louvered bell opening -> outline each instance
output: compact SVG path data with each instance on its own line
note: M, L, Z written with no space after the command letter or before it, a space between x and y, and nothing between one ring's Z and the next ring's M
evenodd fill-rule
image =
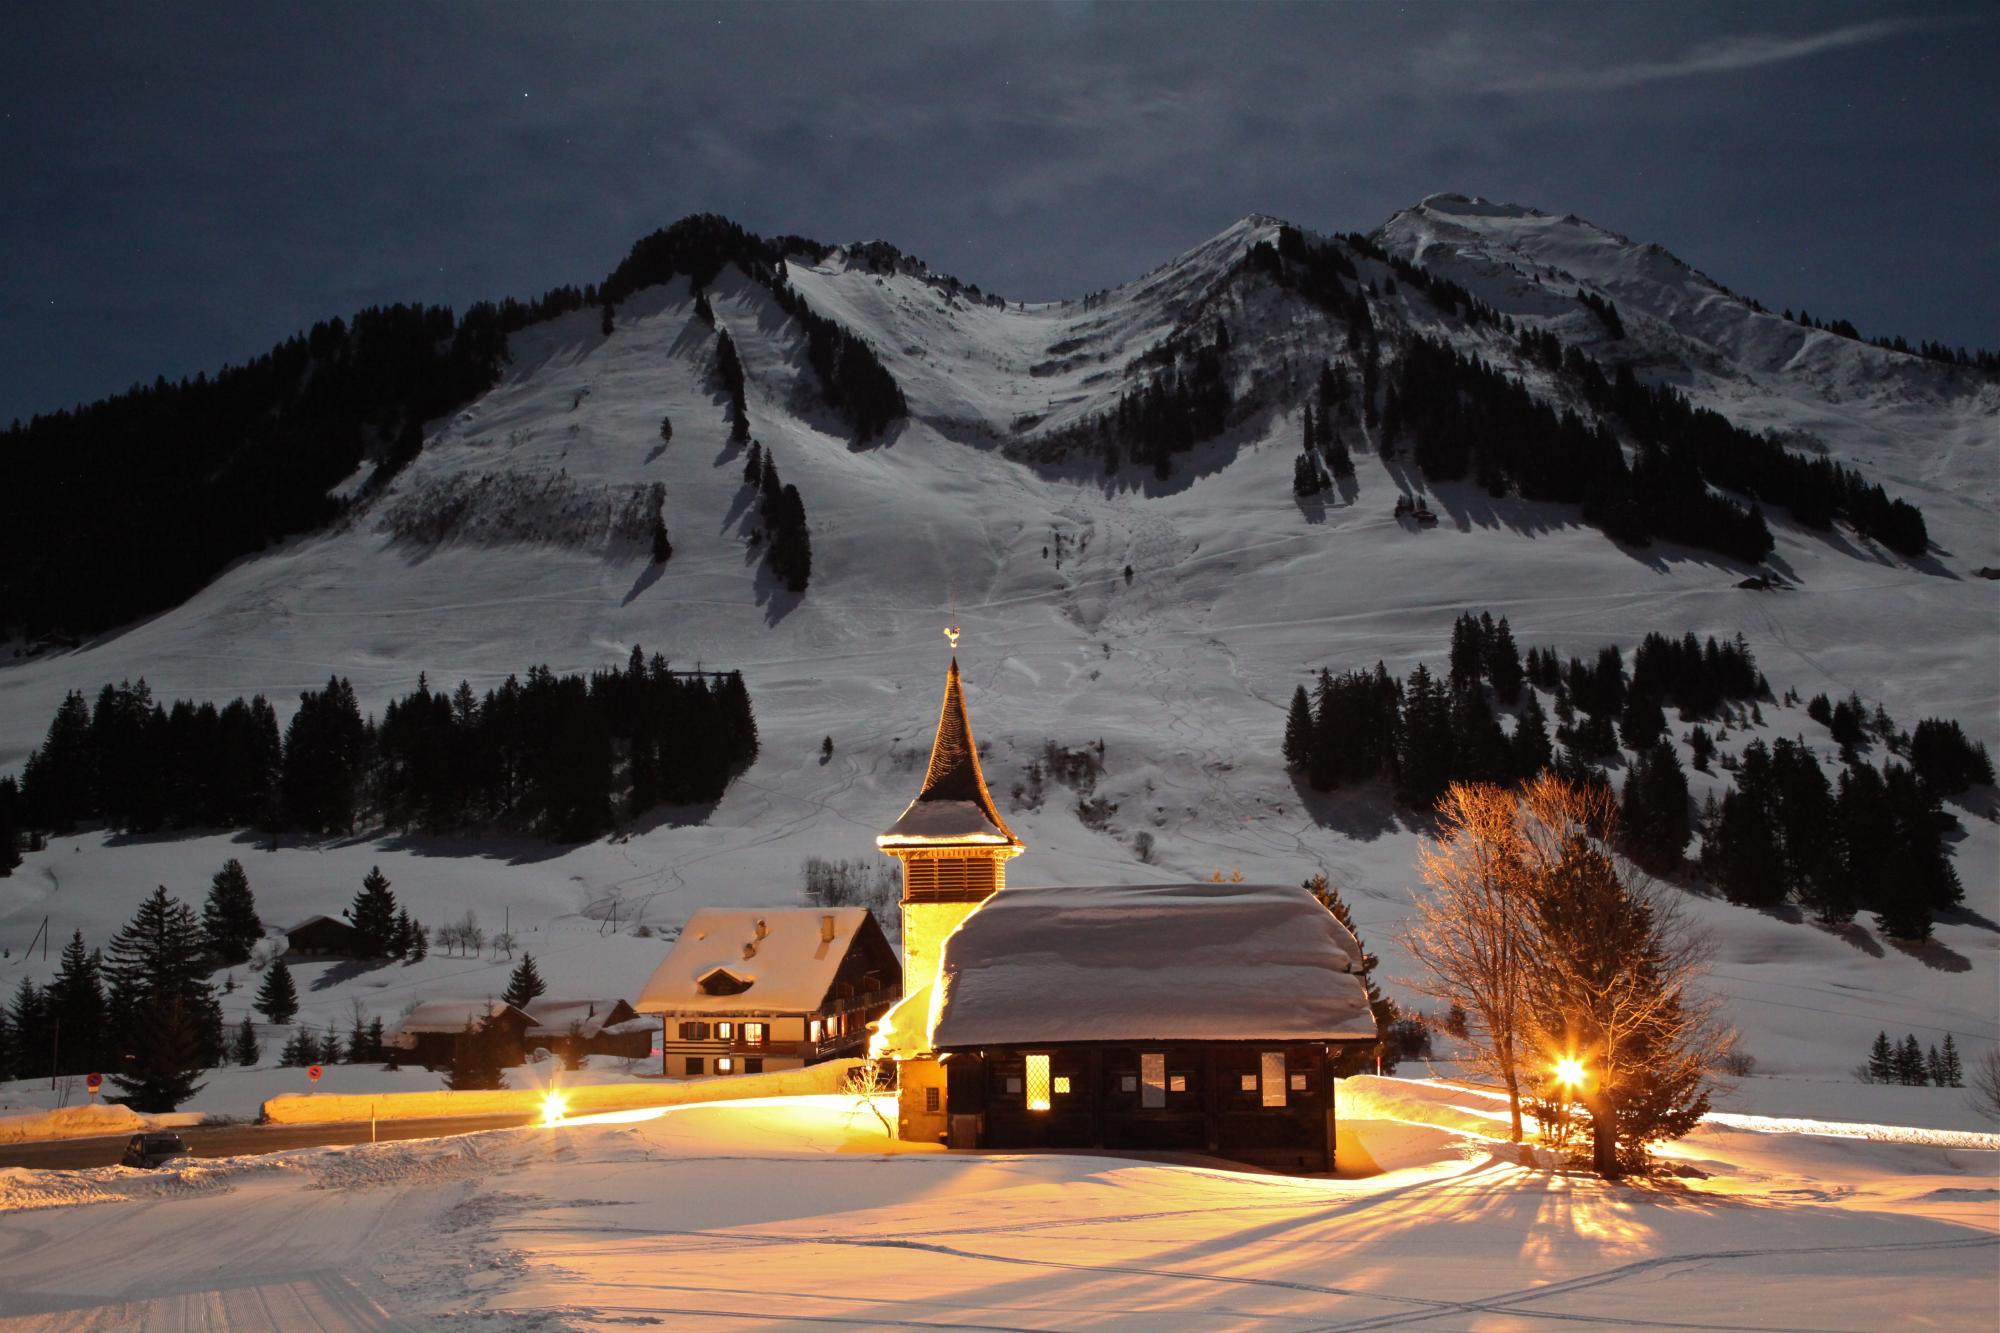
M999 861L986 857L956 858L927 858L911 857L904 862L904 902L981 902L1003 886L1004 869Z

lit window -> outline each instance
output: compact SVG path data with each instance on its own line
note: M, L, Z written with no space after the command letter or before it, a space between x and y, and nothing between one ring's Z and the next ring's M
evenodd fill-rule
M1052 1090L1055 1095L1068 1095L1071 1090L1070 1078L1066 1076L1054 1076L1052 1080Z
M716 1062L717 1074L729 1074L734 1072L734 1060L730 1057L719 1057Z
M1143 1083L1142 1108L1163 1108L1166 1103L1166 1074L1164 1053L1147 1053L1141 1052L1141 1072Z
M814 1017L809 1024L809 1039L816 1043L822 1040L823 1026L820 1019Z
M743 1025L743 1040L747 1045L759 1046L765 1044L767 1032L767 1025L760 1022L748 1022Z
M717 1022L714 1029L715 1037L721 1040L730 1040L734 1034L734 1024L730 1022Z
M1262 1092L1262 1106L1267 1107L1284 1107L1286 1103L1286 1085L1285 1052L1262 1052L1260 1057Z
M1051 1089L1050 1056L1032 1054L1025 1056L1025 1090L1026 1108L1031 1111L1048 1111L1051 1104Z
M1257 1092L1258 1085L1257 1074L1242 1074L1240 1078L1240 1089L1245 1092Z
M1290 1078L1290 1087L1291 1091L1304 1092L1308 1090L1307 1074L1303 1073L1291 1073Z
M1187 1091L1188 1083L1188 1075L1183 1073L1170 1074L1168 1087L1169 1091L1175 1093L1183 1093Z

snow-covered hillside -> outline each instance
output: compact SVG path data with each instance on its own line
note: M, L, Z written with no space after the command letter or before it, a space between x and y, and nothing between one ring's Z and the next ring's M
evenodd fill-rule
M1441 525L1413 531L1389 512L1412 472L1359 447L1356 495L1324 506L1292 497L1296 396L1340 330L1237 262L1278 224L1253 217L1132 284L1086 301L1002 307L902 266L878 272L843 251L787 265L793 288L871 343L908 395L911 419L863 447L820 405L801 339L765 288L728 269L706 293L747 369L750 429L805 499L814 545L810 591L785 592L746 539L758 518L710 371L715 344L684 278L625 300L609 338L589 310L518 333L502 384L428 432L421 456L347 525L241 562L185 605L77 649L0 668L0 771L16 771L66 691L143 675L160 698L269 694L284 718L300 691L346 675L369 710L429 679L486 687L537 662L572 670L620 662L632 646L746 674L764 740L761 758L699 820L652 817L622 836L575 848L399 836L270 849L250 837L61 837L0 884L0 990L48 968L21 953L47 916L58 946L73 927L102 943L155 883L197 900L224 857L242 856L268 922L339 910L375 863L419 918L437 924L475 909L490 929L507 915L557 992L635 992L665 944L607 928L674 927L699 905L796 902L804 856L874 858L873 838L915 790L945 671L944 625L964 626L960 655L991 784L1030 849L1011 872L1018 883L1163 882L1240 869L1251 880L1297 880L1323 867L1345 892L1394 992L1408 965L1389 939L1415 888L1416 826L1379 791L1302 794L1277 756L1285 701L1310 670L1442 661L1453 618L1469 607L1509 616L1518 642L1582 653L1658 631L1747 636L1773 686L1881 701L1902 726L1943 715L2000 744L2000 589L1970 571L2000 562L1993 386L1759 315L1672 259L1581 224L1439 198L1393 219L1380 236L1518 318L1550 320L1569 341L1596 338L1572 291L1578 278L1614 299L1657 370L1746 424L1804 431L1924 507L1938 551L1913 565L1850 535L1812 533L1771 515L1785 593L1739 591L1746 569L1711 554L1663 545L1628 551L1562 508L1490 497L1469 483L1430 489ZM1705 900L1696 909L1720 940L1718 977L1761 1073L1843 1080L1878 1029L1956 1039L1974 1057L2000 1037L2000 830L1989 818L1977 792L1956 857L1970 906L1923 952ZM1183 457L1171 479L1028 467L1005 451L1115 403L1131 365L1163 337L1223 317L1265 394L1224 436ZM433 956L425 965L301 981L309 1021L343 1020L352 997L391 1019L415 993L496 993L508 965ZM1088 794L1051 783L1038 807L1010 794L1045 747L1104 741L1104 775ZM618 517L651 483L664 483L674 559L656 570ZM1764 727L1725 737L1802 735L1832 764L1831 739L1799 709L1766 706ZM1413 325L1435 317L1405 296Z

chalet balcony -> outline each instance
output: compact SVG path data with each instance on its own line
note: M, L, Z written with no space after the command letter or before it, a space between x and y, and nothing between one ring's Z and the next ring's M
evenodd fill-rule
M836 999L828 1002L823 1011L826 1016L860 1012L879 1007L885 1007L892 1004L901 997L900 990L882 988L861 993L845 999Z

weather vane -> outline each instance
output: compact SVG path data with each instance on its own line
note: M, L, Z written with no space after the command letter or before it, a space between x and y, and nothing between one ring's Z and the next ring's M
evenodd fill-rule
M959 627L954 626L945 628L943 632L953 650L956 648L961 632Z

